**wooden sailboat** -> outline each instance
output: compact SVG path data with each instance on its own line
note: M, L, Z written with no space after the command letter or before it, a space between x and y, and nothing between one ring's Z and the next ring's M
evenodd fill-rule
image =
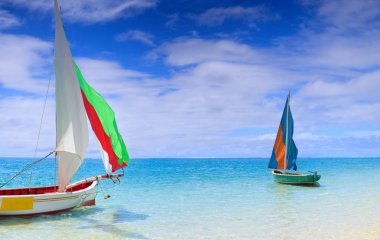
M124 142L118 131L113 111L106 102L85 80L73 59L62 23L58 0L54 0L55 20L55 54L54 59L56 82L56 147L54 151L58 164L58 185L37 187L5 189L0 187L0 216L36 215L60 212L82 206L94 205L97 191L96 187L101 179L121 177L125 174L112 174L117 170L127 166L129 158ZM70 181L82 163L88 146L88 134L87 117L98 142L106 174L92 177L70 184Z
M280 123L271 157L268 168L273 169L272 173L276 182L281 183L287 184L302 185L314 185L322 177L316 173L318 172L313 172L313 174L307 174L293 173L287 172L287 169L297 171L297 166L296 161L298 153L298 150L293 139L294 123L290 108L290 94L289 92L287 99Z

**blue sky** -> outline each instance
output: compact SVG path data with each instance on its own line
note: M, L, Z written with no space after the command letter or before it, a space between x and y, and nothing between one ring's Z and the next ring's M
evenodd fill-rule
M292 111L295 122L295 140L301 157L339 157L380 156L380 44L380 1L332 0L244 1L220 0L216 1L184 0L173 1L157 0L61 0L62 17L73 54L87 81L105 97L116 112L118 124L132 158L154 157L270 157L276 133L288 91L292 91ZM0 8L0 156L33 156L45 94L52 68L54 32L53 0L1 0ZM54 149L55 137L54 83L48 99L39 146L39 155ZM87 156L98 157L96 144L92 138Z

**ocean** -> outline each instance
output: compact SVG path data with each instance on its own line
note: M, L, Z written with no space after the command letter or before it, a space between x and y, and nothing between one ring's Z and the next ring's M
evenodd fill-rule
M106 194L112 195L109 199L104 199L103 194L99 192L96 206L80 208L64 213L28 218L0 218L0 239L50 239L92 239L163 239L167 240L208 239L274 239L278 240L287 239L297 240L302 239L380 239L380 158L330 158L298 159L298 165L301 172L317 170L322 176L319 187L307 187L287 185L275 183L271 174L267 167L269 159L257 158L235 159L141 159L131 160L120 185L115 185L109 180L102 181L101 185ZM48 158L35 167L33 173L33 185L54 184L54 160ZM0 158L0 183L2 183L33 160L23 158ZM86 159L73 181L104 173L102 162L98 159ZM8 187L27 185L30 173L26 173L12 182Z

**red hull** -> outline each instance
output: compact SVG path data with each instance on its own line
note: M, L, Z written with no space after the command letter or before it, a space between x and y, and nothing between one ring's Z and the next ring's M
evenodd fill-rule
M58 188L58 186L45 186L41 187L26 188L10 189L4 189L0 190L0 196L5 196L24 195L29 195L44 194L53 193L57 192ZM70 192L77 191L84 189L88 187L92 184L92 180L88 182L79 184L66 189L66 192Z

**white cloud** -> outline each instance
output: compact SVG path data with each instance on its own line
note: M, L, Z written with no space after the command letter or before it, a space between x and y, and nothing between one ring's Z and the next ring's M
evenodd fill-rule
M342 71L353 70L366 70L380 66L380 57L376 53L380 51L378 40L380 37L380 20L378 16L380 15L380 1L375 1L336 0L332 1L312 1L312 8L309 1L306 5L315 15L304 22L304 25L297 35L278 40L279 51L286 50L282 53L297 59L301 67L308 67L312 66L320 68L328 68L338 70L338 76Z
M366 69L380 66L380 58L376 52L380 51L380 47L378 46L377 42L380 37L380 31L367 29L369 31L358 34L353 34L330 32L321 33L319 32L303 32L296 38L289 39L288 46L286 54L296 57L302 67L308 67L312 66L322 68L339 68L340 71L346 71L350 69L356 70L361 69Z
M149 46L154 46L153 35L150 34L142 31L136 30L130 30L130 31L123 33L118 34L115 38L118 42L119 41L133 40L141 42Z
M0 34L0 83L3 88L6 88L33 93L43 93L46 88L49 77L49 72L53 71L52 62L52 44L48 42L32 37L28 36L4 34Z
M354 137L363 138L371 138L375 137L380 138L380 130L373 130L375 131L368 130L364 131L360 130L356 131L351 131L347 133L346 134L346 135Z
M269 14L266 8L262 6L251 7L233 6L235 7L217 8L213 8L209 9L198 16L192 16L198 23L202 25L213 26L217 26L222 24L228 20L240 20L248 23L251 27L256 26L256 23L274 19L278 17L277 16Z
M338 0L332 1L324 0L317 3L317 13L320 18L325 24L329 24L334 29L332 30L336 31L359 30L366 26L375 27L379 27L378 17L380 13L380 2L376 0L356 1Z
M359 136L348 136L344 135L338 136L327 136L308 133L309 134L303 134L297 138L297 134L295 137L296 144L298 148L299 152L299 156L304 157L364 157L362 156L371 157L378 157L379 153L377 147L380 143L380 137L372 135L372 136L365 135ZM366 134L370 134L369 132Z
M66 0L64 1L60 1L63 18L71 22L95 23L111 21L120 18L134 16L142 11L156 6L157 2L156 0L124 0L120 1L98 0ZM21 6L27 8L34 12L44 12L51 11L53 14L53 1L39 0L35 0L31 1L27 0L4 0L9 3L19 7Z
M380 70L375 70L368 73L363 73L346 81L326 81L318 80L320 81L311 82L305 85L300 93L302 96L312 98L334 98L338 97L341 99L349 100L351 97L353 100L370 101L380 101L380 96L378 93L378 89L380 89L380 81L377 80L380 78ZM321 89L325 89L322 92Z
M137 93L133 92L138 85L144 86L143 82L151 77L147 74L123 68L119 63L112 61L103 60L86 58L77 58L75 59L84 75L85 79L87 79L95 89L99 89L100 93L110 95L110 96L115 95L117 96L122 95L134 95Z
M36 146L39 126L41 118L42 110L44 101L44 97L32 97L12 96L10 97L1 97L0 102L0 112L1 110L0 121L1 129L0 134L1 156L22 156L33 157L34 151ZM50 97L47 104L43 122L43 127L41 133L39 144L39 150L36 157L45 155L55 149L55 101Z
M20 26L21 24L20 20L15 16L7 11L2 9L0 9L0 30L14 27Z
M207 40L195 38L181 38L171 42L169 42L164 44L151 53L150 58L154 59L163 56L167 63L174 66L181 66L211 61L228 61L245 63L243 62L254 62L263 61L263 55L248 45L236 43L230 40Z

